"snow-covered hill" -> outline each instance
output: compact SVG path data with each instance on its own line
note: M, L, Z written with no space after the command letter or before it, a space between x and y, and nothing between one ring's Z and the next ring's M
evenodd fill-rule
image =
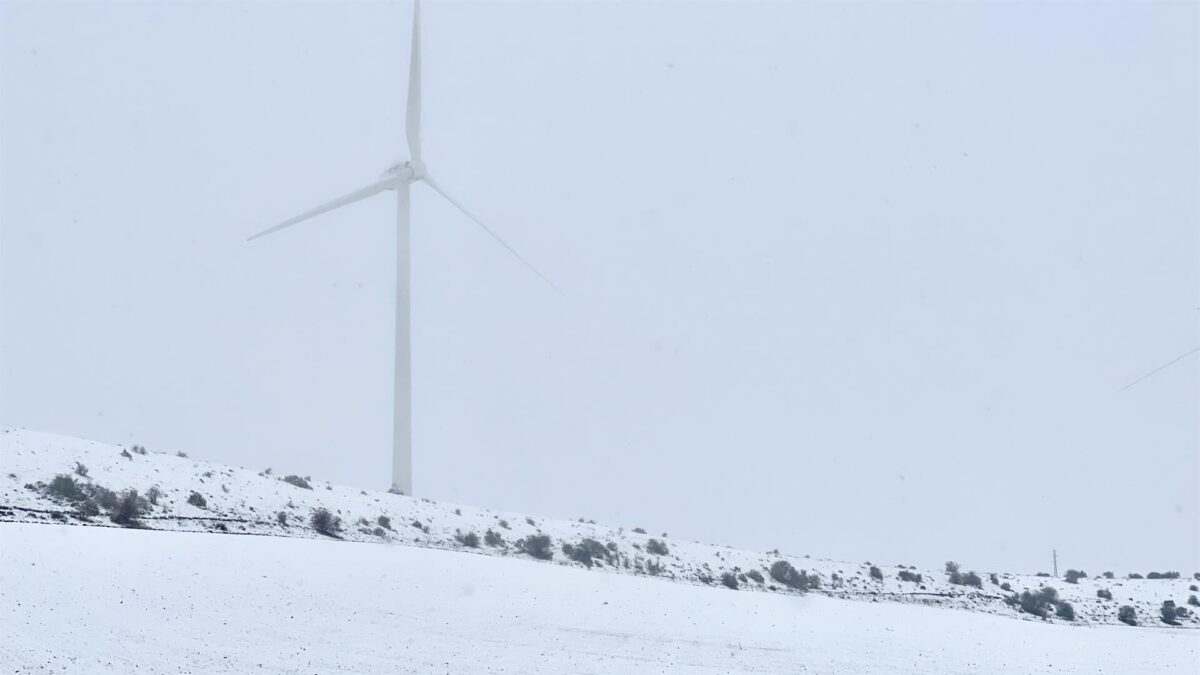
M1130 629L1116 626L1073 627L1012 620L969 611L889 603L868 604L809 595L734 592L507 558L398 546L347 544L327 539L215 536L207 534L50 525L0 523L0 672L111 673L606 673L818 673L822 674L985 673L1184 673L1200 659L1200 631Z
M309 489L286 481L283 472L257 472L183 457L17 429L0 429L0 521L117 527L106 515L81 516L79 503L56 497L47 487L57 475L68 475L95 500L105 489L117 493L131 489L139 491L145 512L136 517L141 527L157 530L243 534L329 540L311 527L312 515L323 508L342 523L336 538L351 541L464 551L489 556L534 560L536 537L548 537L547 560L538 563L586 568L593 574L640 575L690 585L713 586L711 593L771 593L794 596L799 592L772 578L770 569L782 559L820 585L809 593L845 599L941 605L1031 621L1073 624L1113 624L1125 630L1137 630L1117 622L1119 606L1133 606L1142 627L1177 630L1159 621L1161 604L1169 599L1190 612L1178 622L1183 629L1200 627L1197 611L1186 604L1196 581L1189 570L1179 579L1084 578L1076 584L1028 575L980 572L981 587L950 584L944 570L920 570L876 563L882 579L873 578L871 563L852 563L775 553L753 552L676 540L663 534L583 522L552 520L344 487L305 478ZM1005 598L1049 585L1074 608L1074 621L1051 616L1044 619L1023 612ZM920 582L900 580L900 573L920 575ZM1111 592L1112 599L1097 597L1100 590ZM156 491L152 504L145 499ZM81 464L87 475L76 473Z

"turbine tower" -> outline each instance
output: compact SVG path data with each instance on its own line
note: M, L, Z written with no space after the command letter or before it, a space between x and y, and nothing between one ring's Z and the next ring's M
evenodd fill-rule
M391 491L412 496L411 372L410 305L410 184L422 182L448 201L554 289L555 285L478 218L468 211L433 180L421 159L420 129L421 115L420 18L420 0L415 0L406 114L405 133L410 157L409 161L396 163L386 171L380 179L249 237L253 240L388 190L395 190L397 210L396 263L396 294L394 386L393 459Z

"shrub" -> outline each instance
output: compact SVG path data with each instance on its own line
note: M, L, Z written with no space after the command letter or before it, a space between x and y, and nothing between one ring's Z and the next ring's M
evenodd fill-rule
M313 529L321 534L332 537L337 537L338 533L342 531L342 526L341 519L324 508L318 508L313 513L310 519L310 523Z
M780 560L773 564L769 571L772 578L776 581L795 590L804 591L819 587L819 577L807 575L806 571L797 571L788 561Z
M530 536L518 541L518 545L521 550L528 555L534 558L544 560L548 560L552 559L553 555L551 548L551 539L548 535L542 534Z
M511 529L509 524L506 520L502 519L498 523L501 528L507 529Z
M1114 574L1110 571L1105 571L1102 576L1107 579L1112 579L1114 578Z
M1023 612L1044 618L1048 615L1049 609L1052 605L1058 603L1058 598L1056 589L1049 587L1044 587L1035 592L1026 591L1022 592L1018 599L1018 603L1020 608Z
M76 503L76 508L80 516L84 518L97 517L100 513L100 509L96 502L91 498L87 498Z
M147 451L145 447L138 445L134 445L131 449L132 452L139 455L146 455Z
M137 491L133 489L129 489L122 492L114 508L110 510L110 520L115 523L127 526L135 526L139 524L137 520L141 512L141 506Z
M129 449L122 449L121 453L120 453L122 457L129 459L132 459L132 456L128 450Z
M88 468L80 462L76 462L74 470L74 473L82 477L86 477L88 474Z
M982 588L982 580L979 575L972 571L960 576L960 585L971 586L978 588Z
M646 552L656 555L669 555L669 548L662 542L656 539L649 539L646 545Z
M454 512L456 516L457 515L460 516L462 515L461 510L460 508L456 508Z
M993 573L989 573L989 580L992 585L999 585L999 580L997 574Z
M288 516L287 512L279 511L276 515L277 522L282 526L287 526Z
M424 527L422 523L418 520L414 520L413 522L412 520L411 526L415 528L420 530L424 529Z
M1039 572L1035 575L1038 577L1045 577L1047 578L1051 576L1049 573L1043 572Z
M45 488L46 495L72 502L83 500L85 496L79 485L72 476L65 474L60 474L55 476Z
M914 573L908 570L901 570L898 575L900 580L919 584L923 583L923 576L918 573Z
M762 574L757 570L751 570L746 572L746 576L760 584L764 583L765 580Z
M381 527L374 527L373 534L378 537L382 538L386 537L386 531Z
M159 498L162 494L160 488L157 486L153 486L146 491L146 498L149 503L157 506Z
M1189 586L1189 590L1192 591L1200 591L1200 586L1198 586L1194 584L1190 585Z
M645 569L650 575L657 576L661 575L664 570L663 566L654 560L648 560L645 565Z
M1198 599L1196 595L1190 595L1186 603L1192 606L1200 606L1200 599Z
M728 588L735 590L738 590L738 581L735 574L731 572L725 572L720 576L721 583Z
M455 539L462 545L471 548L478 548L480 545L480 538L475 532L469 532L465 534L456 533Z
M178 451L176 454L177 457L182 458L188 458L188 454L182 451Z
M308 481L304 478L294 475L287 475L282 480L287 483L300 488L312 490L313 489Z
M1155 572L1151 572L1146 575L1146 579L1153 579L1157 580L1162 579L1177 579L1180 577L1180 573L1176 572L1169 572L1163 573Z
M377 524L382 527L388 530L393 530L389 516L384 515L380 515L377 519Z
M526 520L527 524L531 526L536 527L537 525L536 523L531 517L527 517Z
M199 508L206 508L206 501L204 497L197 492L192 491L187 501L190 504Z
M1163 602L1160 611L1162 621L1170 625L1179 625L1177 618L1175 601L1167 600Z
M876 566L872 565L870 568L869 573L871 578L881 581L883 580L883 575L880 569Z
M1139 580L1144 578L1141 574L1135 573L1130 573L1127 577L1128 579L1135 580Z
M1119 608L1118 613L1118 620L1121 622L1131 626L1137 626L1137 614L1135 609L1131 606L1126 605Z
M1083 578L1087 578L1085 571L1070 569L1066 571L1064 579L1068 583L1077 584L1079 579Z
M1107 589L1098 589L1097 592L1097 597L1103 599L1112 600L1113 598L1111 591Z
M639 534L646 534L646 530L644 529L639 527L635 527L632 531Z
M1011 592L1012 590L1011 584L1007 582L1003 582L1000 586L1001 589L1005 591Z
M491 547L501 547L505 545L503 537L497 533L490 529L488 529L485 534L484 539L485 544Z
M562 552L573 560L581 563L590 568L594 565L594 559L601 559L612 563L612 554L609 549L594 539L583 538L578 545L562 544Z
M1072 605L1066 601L1059 601L1057 605L1056 614L1058 617L1068 621L1075 621L1075 613Z

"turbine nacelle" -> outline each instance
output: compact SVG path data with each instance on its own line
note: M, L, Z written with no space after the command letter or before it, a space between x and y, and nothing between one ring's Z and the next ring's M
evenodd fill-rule
M419 160L410 160L405 162L399 162L389 167L382 175L386 178L394 178L409 183L413 183L421 180L426 177L425 164Z

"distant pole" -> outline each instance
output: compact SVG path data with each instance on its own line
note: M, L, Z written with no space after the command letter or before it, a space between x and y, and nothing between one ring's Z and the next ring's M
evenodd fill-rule
M1057 551L1053 549L1053 573L1054 577L1058 577L1057 558Z

